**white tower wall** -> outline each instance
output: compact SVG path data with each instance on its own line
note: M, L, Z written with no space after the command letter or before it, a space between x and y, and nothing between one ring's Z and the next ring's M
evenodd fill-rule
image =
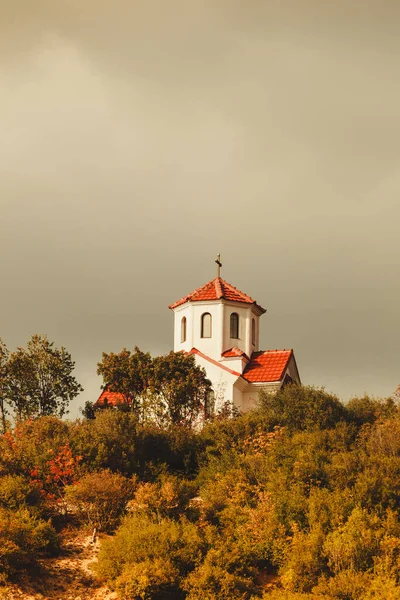
M222 300L217 300L192 303L188 302L174 309L174 351L190 351L193 347L215 360L220 361L223 352L235 346L244 352L250 357L253 352L259 350L259 312L254 306L236 302L229 302ZM210 338L201 337L201 329L202 317L203 313L210 313L212 320L212 334ZM238 314L239 320L239 338L230 338L230 321L232 312ZM186 320L186 338L183 342L181 338L182 327L181 323L184 316ZM253 318L255 323L255 339L253 344L252 333L252 322Z

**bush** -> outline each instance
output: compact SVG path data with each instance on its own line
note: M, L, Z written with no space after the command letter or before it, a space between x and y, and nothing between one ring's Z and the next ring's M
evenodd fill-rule
M360 426L368 423L371 424L380 419L385 418L389 418L395 415L397 411L396 403L390 398L383 400L371 398L367 396L360 398L353 398L347 403L346 408L348 419Z
M316 528L313 532L306 533L295 530L290 547L287 552L285 561L280 570L282 585L290 591L309 592L318 581L318 577L326 570L326 560L324 560L322 551L323 541L323 533Z
M346 411L344 406L335 395L327 393L324 389L315 388L310 386L300 386L293 384L280 389L275 395L265 392L260 392L260 411L269 420L271 424L288 427L291 431L300 430L328 429L334 427L338 422L346 420Z
M35 419L29 419L24 422L19 423L15 428L13 432L8 432L0 437L0 473L7 474L20 474L26 477L33 469L37 469L41 471L46 463L58 449L68 443L69 427L67 423L62 421L56 417L48 416Z
M177 518L183 514L188 508L189 502L193 496L195 491L195 487L192 483L172 475L162 475L156 483L145 482L138 485L133 498L129 504L128 509L133 512L144 512L155 517L159 520L166 517Z
M70 443L76 454L83 456L82 468L87 471L99 471L103 469L108 469L114 472L118 471L128 476L132 475L135 471L135 442L137 423L134 415L110 409L96 411L96 418L92 420L76 421L70 428Z
M76 454L83 456L82 467L87 471L97 471L104 469L122 473L128 477L134 474L146 479L155 479L162 473L166 471L187 474L193 477L197 469L197 450L198 444L196 434L188 429L175 426L164 429L155 425L147 425L139 424L134 414L112 409L96 411L95 419L78 421L71 426L70 435L70 443Z
M81 521L87 525L93 526L101 530L111 532L117 525L120 518L124 512L128 501L133 495L135 484L135 480L129 480L120 474L114 473L108 470L101 471L87 474L74 484L67 487L65 491L67 501L76 507L78 515Z
M183 589L188 592L187 600L197 600L201 598L203 600L230 600L235 598L248 599L255 590L255 586L251 578L246 576L235 570L228 570L225 560L225 554L212 549L207 555L204 563L191 572L182 584Z
M356 507L352 512L345 524L327 535L324 545L324 550L328 559L328 564L334 573L339 573L342 571L366 571L373 567L373 557L378 554L383 533L382 523L378 517L370 514L366 511Z
M59 547L59 538L51 524L31 516L27 509L22 509L15 512L0 507L0 571L8 575L34 564L37 558L39 553L53 554L57 552Z
M40 504L42 498L41 497L40 488L22 475L6 475L0 478L0 504L7 508L15 510L24 506L36 506Z
M114 538L104 541L100 550L96 571L101 578L107 580L112 587L118 579L119 585L129 580L129 586L140 586L140 563L146 563L148 581L158 580L159 576L158 566L154 571L149 571L151 563L155 561L163 561L171 563L170 573L176 569L181 577L185 575L199 563L206 549L206 543L204 537L199 528L185 520L178 522L165 519L158 523L145 514L136 514L125 517ZM138 579L133 579L132 572L133 566Z
M121 575L116 581L115 588L124 600L135 600L139 598L142 600L151 600L159 598L163 600L169 597L176 600L178 591L179 571L168 558L156 558L151 560L149 558L142 562L134 564Z

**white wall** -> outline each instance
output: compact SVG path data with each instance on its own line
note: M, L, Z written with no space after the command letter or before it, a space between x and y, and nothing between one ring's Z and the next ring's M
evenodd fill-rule
M259 315L253 311L253 307L238 303L222 301L216 301L188 303L174 309L174 351L189 351L194 347L215 360L221 360L221 354L234 346L238 347L250 357L253 352L258 350L259 330ZM208 311L212 317L212 338L201 338L201 316ZM230 317L235 311L239 316L239 339L230 338ZM183 317L187 318L186 333L186 341L181 344L181 322ZM256 327L256 337L255 344L252 343L251 322L254 317Z
M174 351L184 350L189 351L194 347L215 360L220 360L221 358L223 343L223 303L214 301L204 302L188 303L174 310L175 314L174 333ZM212 318L212 338L201 338L201 318L204 313L210 313ZM187 320L187 335L186 342L181 343L181 320L185 316Z
M225 301L224 304L224 327L223 350L224 351L235 346L246 353L250 358L253 351L258 351L259 329L259 316L254 313L251 306L235 303L229 303ZM230 317L232 313L237 313L239 316L239 339L230 338ZM252 343L251 322L254 317L256 328L256 333L255 344Z
M241 398L239 399L237 394L234 390L234 383L237 381L238 377L221 368L219 365L215 365L209 361L195 354L196 362L199 366L204 367L207 373L207 377L211 381L215 396L215 402L216 404L215 408L217 412L226 401L235 402L235 399L241 402Z
M259 393L262 388L272 393L277 392L280 388L281 385L280 382L275 382L271 383L264 383L257 386L249 383L248 389L243 393L243 412L251 410L257 406Z

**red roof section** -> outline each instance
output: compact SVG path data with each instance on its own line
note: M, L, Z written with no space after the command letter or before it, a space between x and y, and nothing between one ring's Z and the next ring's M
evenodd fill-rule
M107 405L112 406L116 406L122 404L126 404L126 400L122 394L117 392L112 392L104 389L95 404L95 406L103 406Z
M206 355L200 351L195 348L192 348L189 353L190 354L195 354L226 371L238 377L242 376L241 375L240 373L229 368L222 363L217 361Z
M233 301L256 305L262 312L266 312L266 310L256 303L256 301L227 282L220 277L215 278L200 288L197 289L188 295L183 297L176 302L170 305L169 308L173 309L187 302L191 302L224 299L229 301Z
M238 348L239 347L232 347L231 349L227 350L222 353L222 357L230 358L231 357L245 357L248 361L249 359L246 353Z
M280 381L282 377L290 359L293 354L293 350L268 350L263 352L257 352L253 353L251 358L244 371L243 377L250 382L271 382Z

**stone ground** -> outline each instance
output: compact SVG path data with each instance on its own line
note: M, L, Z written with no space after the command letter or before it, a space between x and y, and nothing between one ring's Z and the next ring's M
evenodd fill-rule
M5 588L0 587L0 600L116 600L117 596L107 588L97 583L89 566L96 560L99 547L99 542L92 543L92 535L73 529L64 531L62 535L63 543L59 556L41 560L39 568L34 572L24 576L17 582L10 584Z

